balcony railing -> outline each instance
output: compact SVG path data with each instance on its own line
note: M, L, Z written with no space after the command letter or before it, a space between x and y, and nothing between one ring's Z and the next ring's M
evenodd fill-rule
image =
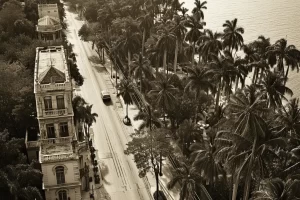
M57 83L53 84L49 83L51 84L41 84L40 87L41 89L46 91L57 90L65 90L66 86L66 84L64 83Z
M59 116L66 115L67 113L67 109L56 109L52 110L44 110L43 112L43 116L46 117L46 116L48 117L55 116Z
M40 140L42 145L51 144L66 143L71 143L72 139L72 137L70 136L68 137L54 138L42 139Z
M38 148L40 146L40 142L38 141L27 141L26 143L26 147L29 148Z
M41 161L44 162L59 161L66 160L75 159L77 157L76 154L72 153L67 153L63 154L49 155L42 155L41 157Z

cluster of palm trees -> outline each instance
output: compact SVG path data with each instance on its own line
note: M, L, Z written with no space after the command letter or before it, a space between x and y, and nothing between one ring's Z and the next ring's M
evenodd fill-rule
M84 140L83 135L82 135L78 134L81 133L82 134L82 130L79 130L79 128L82 124L85 132L87 141L91 140L90 139L90 128L95 121L96 123L96 117L98 117L98 114L92 112L92 105L87 104L87 102L80 96L75 96L72 101L72 105L74 113L74 122L76 129L76 133L78 133L77 138L78 136L79 140Z
M300 52L294 45L288 45L286 39L281 39L271 44L270 39L263 36L252 42L245 44L243 39L244 29L237 24L237 19L225 21L223 33L205 29L204 13L206 1L195 0L195 7L192 11L192 15L187 14L187 9L177 0L165 0L137 1L127 0L117 1L99 0L98 19L98 32L107 54L112 58L116 71L125 74L118 89L126 97L128 104L132 103L130 96L137 93L143 100L147 102L152 114L141 107L141 112L134 118L145 120L140 129L154 129L164 126L172 130L172 136L176 141L175 146L181 150L185 163L177 167L177 172L170 184L171 189L176 182L182 186L181 199L194 199L195 192L210 199L296 199L300 197L296 187L299 186L300 146L300 110L297 99L287 100L294 93L286 86L289 70L299 70ZM208 129L200 125L198 121L209 125Z

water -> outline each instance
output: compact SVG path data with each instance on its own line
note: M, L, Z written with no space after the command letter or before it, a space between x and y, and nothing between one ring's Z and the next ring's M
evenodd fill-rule
M207 24L206 27L214 31L223 32L222 24L227 20L238 19L238 25L245 29L244 37L245 43L255 40L259 35L263 35L271 40L271 44L282 38L286 38L289 44L293 44L300 50L300 0L207 0L207 10L204 10L204 20ZM294 97L300 97L300 74L295 71L289 73L289 78L287 86L291 88L294 93ZM180 2L185 2L184 7L188 8L190 13L194 6L194 0L183 0Z

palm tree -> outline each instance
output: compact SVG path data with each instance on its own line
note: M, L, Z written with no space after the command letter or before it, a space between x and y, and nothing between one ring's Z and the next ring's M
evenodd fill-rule
M300 198L300 189L299 191L300 184L300 180L296 179L292 180L293 179L289 179L285 182L279 178L275 178L268 180L264 180L261 184L261 188L260 190L253 193L252 198L254 200L299 200Z
M180 198L179 200L192 200L194 199L196 184L198 183L206 195L209 200L213 200L212 199L206 189L199 180L201 180L201 176L194 167L191 166L185 163L181 162L180 167L176 168L176 175L172 177L170 181L167 186L168 189L172 189L178 183L181 185Z
M163 67L164 73L166 73L167 67L167 55L168 51L169 51L173 48L173 44L176 38L174 34L174 33L164 27L159 30L158 29L159 38L157 42L156 46L163 54Z
M204 61L207 61L210 54L212 53L216 55L218 55L220 52L222 48L222 41L220 40L224 34L216 32L214 34L211 30L207 29L203 32L206 34L200 36L198 42L199 40L200 45L199 46L199 52L201 52L202 57Z
M178 72L177 71L177 65L178 55L179 47L179 43L182 43L186 32L188 30L185 27L185 22L184 18L180 17L179 15L175 15L172 22L173 22L173 26L172 29L171 29L176 37L175 53L174 60L174 73Z
M132 18L128 17L129 18L121 19L117 18L119 19L114 20L114 26L120 33L121 34L117 41L117 48L121 49L125 52L127 52L128 70L130 73L131 56L133 52L138 50L140 47L140 41L141 41L138 27L138 23L134 20Z
M149 95L154 97L155 99L155 103L160 109L161 107L164 115L164 123L165 121L165 114L166 110L170 110L173 107L176 100L176 99L174 95L177 90L172 83L172 81L171 77L169 78L164 74L159 73L155 81L153 81L154 87L153 85L153 89L149 91Z
M131 71L133 72L134 78L139 79L140 83L140 91L142 91L142 79L145 78L151 79L152 75L153 76L152 72L152 68L150 66L150 61L142 56L141 52L140 54L134 54L133 62L131 64Z
M134 86L132 82L128 79L123 79L120 83L117 88L118 88L119 92L118 92L117 96L122 96L125 104L126 104L126 114L125 119L128 119L128 105L133 103L131 96L134 92Z
M204 19L204 16L203 9L207 9L206 4L208 3L205 1L201 3L201 1L199 0L195 0L194 5L195 3L195 6L192 11L193 14L198 21L201 21L199 20Z
M141 51L142 56L144 55L145 43L146 38L146 34L149 33L150 30L154 24L153 23L153 16L149 13L148 13L144 15L138 18L138 19L140 22L139 26L141 26L139 27L143 30L142 45L142 53Z
M267 71L261 83L258 87L262 89L262 91L266 96L268 103L268 108L272 108L274 109L282 106L282 99L287 100L285 96L283 95L287 94L291 96L293 95L293 93L291 89L285 86L286 78L282 77L281 73L275 72Z
M84 125L85 127L85 131L87 136L88 142L90 137L90 136L89 132L90 128L95 121L96 123L96 117L98 117L98 114L96 113L92 113L92 106L94 105L86 105L85 108L85 114L84 119L85 125Z
M275 121L283 132L287 132L289 135L289 137L294 138L300 139L300 116L299 99L292 98L285 106L280 109L278 109L278 112L275 117Z
M186 13L187 13L189 9L185 8L186 7L182 7L178 10L181 12L183 17L186 17Z
M190 158L193 162L193 166L199 171L201 171L201 177L209 184L215 184L219 178L220 179L225 178L226 173L221 163L217 158L216 154L217 152L217 148L215 144L215 139L212 137L207 136L203 136L204 138L202 141L195 143L190 146L190 150L192 151Z
M224 89L225 93L228 97L231 92L232 79L233 81L238 75L242 80L242 76L234 66L231 59L228 59L228 57L213 55L215 54L211 54L210 57L212 61L209 64L210 68L207 73L212 75L212 77L216 82L218 86L215 104L218 109L221 91L223 89Z
M208 93L208 91L214 91L214 86L212 82L209 78L210 75L208 70L205 68L198 66L194 67L196 68L187 68L189 76L187 78L187 83L184 90L187 91L195 91L195 96L196 100L197 98L201 92L202 91L206 91L204 92Z
M80 96L75 96L73 100L72 99L72 104L74 115L74 122L76 129L76 130L77 135L79 130L78 130L80 123L84 122L84 120L86 109L85 110L86 101ZM77 137L79 137L78 134Z
M224 28L223 43L225 47L228 47L228 49L231 53L232 52L234 48L237 51L243 44L243 38L242 34L244 33L244 28L240 27L237 26L237 20L235 17L235 19L231 21L227 20L226 21L223 25Z
M232 196L232 200L235 200L237 195L237 190L241 171L247 164L248 168L245 180L244 198L249 195L249 188L251 177L251 173L253 169L253 164L255 160L255 152L259 146L260 142L265 138L266 132L266 126L264 121L261 117L262 114L267 112L265 105L266 105L264 100L262 100L262 96L252 84L251 86L247 86L244 90L238 91L233 95L228 104L226 108L236 122L236 124L233 135L241 139L243 139L244 143L238 143L243 151L246 146L248 151L244 151L243 155L245 156L243 160L245 160L243 163L237 166L235 164L235 168L231 167L236 175L235 178L233 192ZM236 150L231 150L235 153L230 159L230 163L235 163L234 159L240 158L242 156L237 154ZM221 141L230 136L231 134L227 135L221 139ZM228 149L222 153L228 154ZM233 141L225 143L226 144L232 144ZM245 200L249 200L246 197Z
M201 142L202 140L202 132L197 125L190 120L185 120L179 127L179 128L176 133L178 138L177 142L178 142L180 147L181 147L183 154L187 156L189 155L189 149L190 147L194 142L195 141Z
M185 2L180 3L179 0L173 0L171 4L171 8L173 13L176 14L177 14L177 11L180 11L182 7Z
M290 66L292 70L297 69L298 72L299 70L299 64L298 66L300 55L300 51L293 45L287 45L287 40L283 38L279 40L273 45L271 46L266 50L268 50L266 54L271 56L273 55L277 56L277 67L280 72L284 75L284 61L287 66L286 75L285 73L285 78L287 78L289 70L289 68Z
M157 128L161 128L162 126L162 124L160 120L157 112L152 112L150 117L148 113L143 111L139 111L139 112L134 118L134 120L143 120L143 121L140 125L138 129L139 130L143 130L145 128L149 128L152 130L153 127ZM151 125L151 128L150 127Z
M195 46L197 41L202 34L200 31L200 29L203 29L203 27L206 23L205 22L201 22L197 21L194 17L188 16L188 18L185 25L189 30L186 35L185 40L190 42L193 46L192 60L191 58L191 60L194 65Z
M236 86L235 87L235 91L237 91L239 82L241 83L241 87L243 88L245 84L245 80L248 74L247 60L239 57L234 58L231 53L225 50L224 53L226 58L230 60L231 63L233 63L233 65L237 72L237 74L235 78L235 82Z

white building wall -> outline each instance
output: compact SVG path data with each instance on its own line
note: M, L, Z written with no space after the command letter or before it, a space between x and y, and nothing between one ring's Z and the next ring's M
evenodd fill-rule
M77 174L79 175L78 163L78 160L73 160L75 161L70 160L70 161L61 162L53 163L42 163L42 171L44 175L43 178L43 182L45 187L47 188L47 186L52 186L57 185L57 183L55 169L58 166L64 166L65 168L65 184L73 183L77 183L80 182L79 176L78 177Z
M57 200L59 198L58 193L61 190L66 190L68 198L70 198L70 200L81 200L81 196L80 187L74 187L76 188L60 189L55 189L47 191L46 192L46 200Z

